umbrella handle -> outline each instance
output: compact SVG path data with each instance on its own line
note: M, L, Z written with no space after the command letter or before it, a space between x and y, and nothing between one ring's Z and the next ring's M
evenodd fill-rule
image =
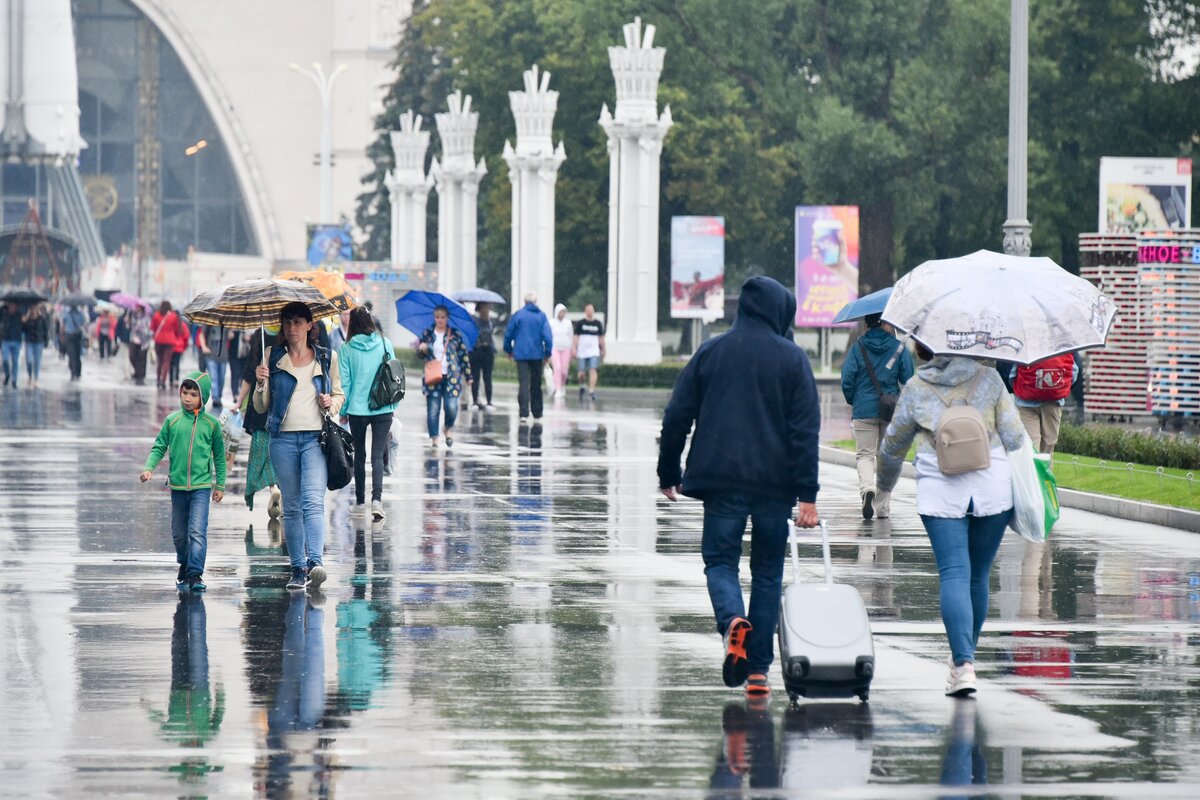
M260 363L266 364L267 360L265 340L265 326L260 325L260 340L262 351L262 359ZM258 388L262 387L264 383L263 381L258 381Z

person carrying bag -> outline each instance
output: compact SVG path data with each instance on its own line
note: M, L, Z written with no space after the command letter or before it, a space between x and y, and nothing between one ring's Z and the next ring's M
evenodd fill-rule
M860 499L863 518L869 520L876 516L882 519L890 516L890 493L879 491L876 482L878 447L893 413L901 388L913 376L913 364L911 355L896 338L891 326L881 321L880 315L874 314L863 319L868 329L849 350L842 368L841 386L845 400L852 405L851 427L854 437ZM894 364L889 368L887 363L894 358Z

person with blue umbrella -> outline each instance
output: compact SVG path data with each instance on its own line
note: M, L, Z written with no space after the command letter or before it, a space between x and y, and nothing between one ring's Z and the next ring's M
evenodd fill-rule
M432 449L437 447L440 416L444 413L444 438L447 449L453 446L453 428L457 418L464 381L470 385L470 356L464 336L450 324L450 309L445 305L433 308L433 324L421 333L418 352L424 360L423 389L427 405L427 427Z

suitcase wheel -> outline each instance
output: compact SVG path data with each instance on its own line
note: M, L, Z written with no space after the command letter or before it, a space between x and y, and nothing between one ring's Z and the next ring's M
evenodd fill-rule
M864 688L864 689L855 692L862 703L868 703L869 699L869 690Z

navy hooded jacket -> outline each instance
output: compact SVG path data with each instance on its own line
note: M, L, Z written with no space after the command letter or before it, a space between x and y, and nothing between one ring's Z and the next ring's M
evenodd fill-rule
M884 393L899 394L901 389L914 374L913 359L907 349L900 349L899 340L881 327L871 328L850 347L843 365L841 377L841 388L846 402L852 405L852 419L879 419L879 397L863 359L863 348L869 354L872 367ZM886 364L895 356L895 362L889 370Z
M685 495L701 499L712 491L743 491L791 501L814 502L818 491L818 449L820 414L816 385L807 356L789 336L796 309L795 297L775 279L754 276L742 286L737 321L729 332L703 343L679 376L663 420L658 468L660 488L682 485ZM680 471L680 457L695 424L686 470Z

